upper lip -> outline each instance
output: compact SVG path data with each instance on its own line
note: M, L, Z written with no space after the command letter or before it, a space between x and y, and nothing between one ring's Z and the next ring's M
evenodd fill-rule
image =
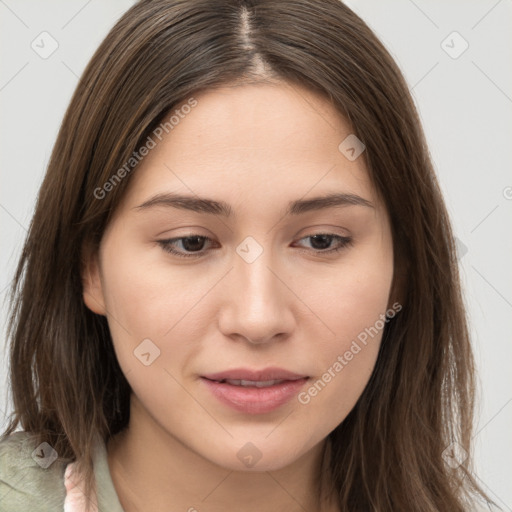
M304 378L308 376L299 374L277 367L269 367L261 370L255 370L244 368L239 368L228 370L221 372L203 375L202 377L215 381L230 380L264 381L279 380L296 380Z

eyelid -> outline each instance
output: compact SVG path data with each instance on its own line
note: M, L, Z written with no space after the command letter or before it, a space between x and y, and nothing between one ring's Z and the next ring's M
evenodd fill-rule
M319 256L334 254L339 252L348 247L353 245L353 236L344 236L326 231L317 231L303 236L297 239L299 241L321 235L331 237L338 240L340 244L339 246L333 249L308 249L301 252L304 252ZM194 258L198 259L206 255L210 250L203 250L196 252L189 253L178 251L172 248L172 243L189 238L198 238L203 239L208 242L216 242L211 238L205 235L193 234L186 235L169 239L159 240L156 241L164 251L176 256L186 258Z

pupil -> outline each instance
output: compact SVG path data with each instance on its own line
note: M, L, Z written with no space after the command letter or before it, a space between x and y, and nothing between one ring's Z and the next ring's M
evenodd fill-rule
M331 235L313 235L312 238L312 246L316 249L324 249L329 247L331 239ZM320 240L320 247L314 242Z
M204 244L204 239L201 237L198 236L194 237L190 237L184 238L182 242L185 249L185 250L193 252L194 251L200 250ZM192 245L188 242L192 240ZM196 243L193 242L195 241Z

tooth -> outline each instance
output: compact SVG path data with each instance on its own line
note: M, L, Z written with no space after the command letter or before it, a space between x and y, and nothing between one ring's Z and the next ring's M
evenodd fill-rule
M264 387L268 387L276 384L282 382L282 380L257 381L244 380L226 379L226 383L233 385L246 387L251 386L260 388Z
M278 381L273 380L275 381L257 382L256 382L253 384L257 387L266 387L271 386L278 382Z

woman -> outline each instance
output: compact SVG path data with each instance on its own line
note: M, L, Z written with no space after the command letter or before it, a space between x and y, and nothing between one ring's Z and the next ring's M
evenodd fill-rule
M0 480L6 510L86 510L178 510L473 511L476 495L487 499L471 474L474 367L461 295L452 231L413 102L397 65L364 22L338 0L241 1L158 0L137 2L114 26L89 63L68 108L51 158L13 285L13 311L10 326L12 392L15 410L0 447L3 459Z

